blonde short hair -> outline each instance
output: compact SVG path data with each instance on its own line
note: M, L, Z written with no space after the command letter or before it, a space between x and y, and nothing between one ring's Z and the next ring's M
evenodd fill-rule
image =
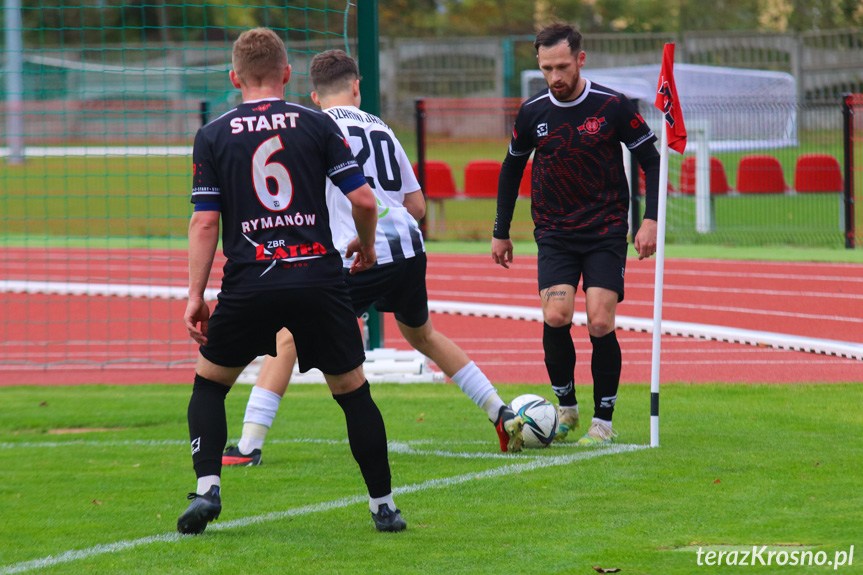
M255 28L243 32L233 44L232 59L233 68L242 83L251 86L259 86L268 82L280 80L283 72L288 62L285 44L282 40L273 30L266 28Z

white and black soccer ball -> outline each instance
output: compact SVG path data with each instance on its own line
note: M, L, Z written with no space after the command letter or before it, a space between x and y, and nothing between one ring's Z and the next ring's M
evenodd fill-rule
M548 446L554 439L558 426L558 417L556 407L543 397L533 394L526 394L517 397L511 401L510 408L521 417L524 423L523 435L525 447L540 448Z

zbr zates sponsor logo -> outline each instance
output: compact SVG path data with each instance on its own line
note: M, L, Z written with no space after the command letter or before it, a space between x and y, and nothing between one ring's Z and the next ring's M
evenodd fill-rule
M272 263L258 276L261 277L271 270L279 261L291 263L320 258L326 255L327 251L325 246L317 242L308 243L296 245L287 245L284 240L271 240L267 241L263 244L256 242L243 233L242 235L255 249L255 261L271 261Z

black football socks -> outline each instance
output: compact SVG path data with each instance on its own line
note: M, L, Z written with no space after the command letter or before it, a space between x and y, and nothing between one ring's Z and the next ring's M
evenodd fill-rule
M602 337L590 337L593 348L591 364L591 369L594 382L594 396L595 410L594 417L606 421L611 421L618 390L622 363L620 346L616 336L617 332L613 331Z
M370 497L375 498L384 497L391 493L391 474L388 460L386 432L382 415L371 396L369 383L365 381L362 386L348 393L333 396L344 412L346 420L348 436L351 452L358 464L368 489Z
M570 332L571 324L559 327L553 327L544 322L543 333L543 345L547 370L553 390L558 399L560 405L572 407L577 405L574 384L574 371L576 363L576 355Z
M222 455L227 439L227 426L225 408L225 398L231 387L207 379L196 374L192 394L188 408L188 420L194 469L197 477L220 475Z

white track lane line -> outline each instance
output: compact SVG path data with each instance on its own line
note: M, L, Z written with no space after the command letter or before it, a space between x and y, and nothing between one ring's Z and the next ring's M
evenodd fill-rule
M863 299L863 294L853 294L832 292L759 289L726 287L718 288L714 286L697 286L670 284L665 283L663 289L667 291L690 292L702 292L715 293L719 290L723 294L761 295L799 298L800 297L814 298ZM490 281L488 277L480 276L456 276L429 274L427 280L474 282L482 284ZM535 286L536 280L532 278L494 278L493 283L498 284L506 284L515 283ZM626 289L654 289L654 283L635 283L627 282ZM538 293L534 290L527 292L535 298L539 298ZM456 292L468 296L476 295L475 292Z
M620 444L605 448L593 448L573 454L535 458L527 462L510 464L488 470L449 477L429 480L424 482L394 488L392 492L396 495L416 493L432 489L437 489L470 482L518 474L549 467L567 465L577 461L591 459L599 456L630 452L647 448L647 445ZM66 551L59 554L0 567L0 575L23 573L66 563L82 560L101 555L123 551L155 543L176 543L182 541L195 541L194 536L184 536L177 533L165 533L141 538L97 545L86 549ZM367 496L352 496L296 508L226 521L214 523L207 528L208 532L221 531L337 509L368 502Z
M811 320L832 321L855 323L863 323L863 318L858 318L830 315L826 315L802 313L783 311L778 310L772 311L749 308L743 308L727 306L713 306L701 304L688 304L668 302L663 304L664 308L687 309L692 309L706 311L714 311L756 315L775 316L782 318L792 317ZM639 301L631 301L627 305L638 306L654 306L653 302Z
M751 346L741 349L668 349L662 348L663 363L668 356L707 355L718 355L722 356L744 354L772 355L786 357L790 354L801 353L796 351L773 348L763 348ZM470 356L477 355L510 356L517 355L538 356L538 359L531 363L543 364L542 359L544 352L541 346L530 350L520 349L507 350L499 349L462 349ZM638 348L627 347L624 351L626 357L652 355L652 346L648 345ZM576 354L579 358L578 365L590 365L591 349L576 349ZM812 357L808 355L807 360L812 361ZM838 359L831 356L826 356L834 360ZM854 363L854 359L849 362Z
M808 314L778 310L772 311L755 308L746 308L727 306L712 306L704 304L690 304L667 301L662 304L664 309L689 309L705 311L717 311L727 313L732 313L760 315L783 318L790 317L826 321L834 321L856 323L863 323L863 318L858 318L830 315ZM536 300L538 296L532 295L509 294L485 292L480 295L466 292L429 289L429 297L439 298L443 297L464 299L471 298L482 300L501 300L518 301ZM626 306L648 306L653 307L654 301L627 299ZM482 303L465 301L465 303Z
M779 359L773 360L727 360L721 359L698 361L684 360L686 361L667 360L663 359L662 366L699 366L756 365L769 366L773 365L780 366L793 365L810 366L814 365L812 359L806 360L796 360L792 361ZM512 367L531 366L543 371L540 375L545 376L544 366L538 361L484 361L482 366L499 367ZM830 366L839 365L859 365L859 360L833 357L824 355L824 359L831 360L822 362ZM649 360L639 361L622 360L622 366L649 366L653 363ZM576 382L576 385L583 384L591 386L590 382ZM585 367L590 365L589 360L582 363ZM648 380L644 379L636 383L641 383ZM620 383L627 385L628 381Z
M846 282L863 283L863 277L829 276L818 273L785 274L779 273L747 272L695 270L665 270L665 276L677 276L718 277L726 281L737 278L756 279L771 279L787 281L826 282ZM633 268L627 272L653 276L655 272L651 269L639 269Z
M832 276L823 276L818 270L828 269L834 272L854 271L853 276L839 276L839 279L857 281L863 281L860 265L856 263L794 262L780 262L737 260L703 260L695 262L720 267L725 264L732 269L701 270L697 269L680 269L676 266L685 266L694 260L666 259L665 274L694 275L710 275L724 277L751 277L793 279L838 279ZM511 264L512 268L506 272L514 275L531 274L534 279L537 268L536 256L534 253L532 261L521 260ZM798 268L802 272L792 274L740 271L741 267L754 267L760 270L771 267L786 268ZM475 271L484 263L448 262L439 264L447 269L467 269ZM654 275L654 265L644 266L629 259L634 265L628 267L627 273L633 273ZM430 269L436 269L433 253L429 258ZM498 266L491 262L489 257L489 262L496 270Z
M797 262L752 261L744 260L690 260L672 259L667 261L673 265L693 262L721 267L725 265L734 268L729 270L701 270L666 268L666 275L719 276L723 278L736 277L749 277L783 279L796 279L834 281L839 280L863 282L863 276L823 276L823 269L831 269L838 271L848 270L859 273L861 269L860 265L855 263ZM128 266L129 257L108 258L108 262L114 261L124 265L112 266L108 264L100 265L99 269L116 272L131 269L143 271L162 270L181 275L186 274L188 270L184 266L186 254L182 253L173 258L157 259L154 263ZM65 270L90 270L93 266L93 255L84 254L79 257L65 257L48 260L61 262L61 265L45 264ZM756 266L760 269L772 267L789 268L800 268L803 273L788 274L738 271L740 266ZM449 262L439 264L447 269L459 268L477 271L477 263ZM520 272L536 272L536 260L531 263L519 263L510 273L517 276ZM32 263L24 259L18 261L7 257L7 265L22 269L32 267ZM653 267L632 267L630 273L647 274L653 275L654 271ZM436 254L430 254L430 270L436 269L434 259ZM535 273L528 277L512 279L526 280L535 282ZM224 257L213 263L220 265L224 263ZM822 270L813 272L813 267ZM83 265L77 266L78 261ZM141 260L146 260L142 255Z

